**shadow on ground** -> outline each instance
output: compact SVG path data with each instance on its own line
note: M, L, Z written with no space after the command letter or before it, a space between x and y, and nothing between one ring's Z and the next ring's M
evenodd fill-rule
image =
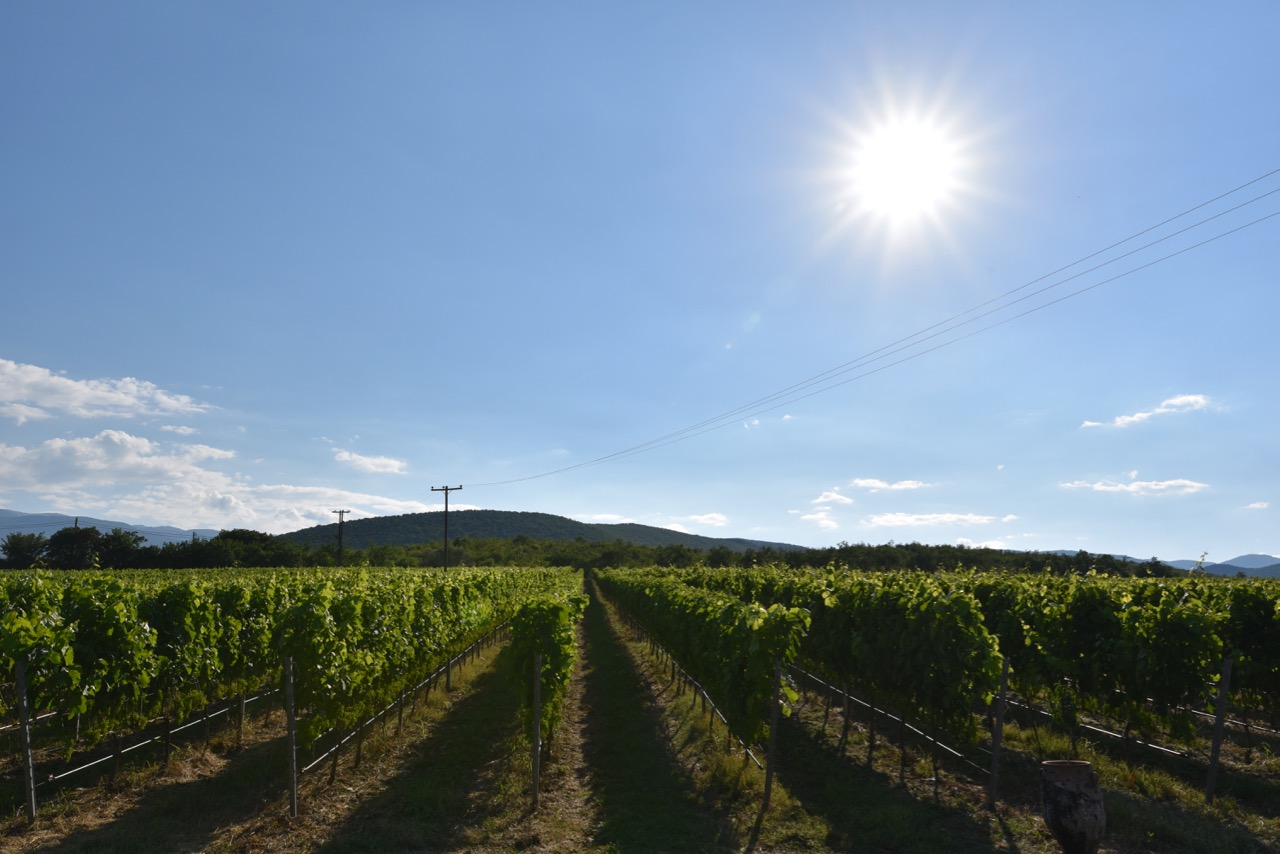
M587 710L583 749L593 776L593 788L598 804L598 830L594 844L622 852L699 852L731 850L724 824L695 801L668 744L661 717L623 644L610 627L602 605L593 596L583 620L588 658L583 667L584 701Z
M472 681L467 692L415 747L417 757L397 776L388 781L385 791L362 802L319 851L326 852L450 851L469 849L464 831L482 825L488 817L502 809L498 798L489 796L505 763L507 746L519 725L518 698L513 685L497 668L481 673Z
M793 718L784 720L779 727L777 778L804 809L826 821L831 831L826 842L831 850L904 854L934 854L938 852L971 852L1008 851L1007 843L991 841L989 830L963 811L918 798L909 791L895 784L893 777L871 770L848 755L841 755L813 728Z
M278 805L285 792L287 749L284 739L280 738L240 751L218 774L188 782L177 782L159 786L142 795L137 805L108 824L70 834L54 843L33 850L61 854L76 852L191 852L205 850L221 828L245 820L270 805Z

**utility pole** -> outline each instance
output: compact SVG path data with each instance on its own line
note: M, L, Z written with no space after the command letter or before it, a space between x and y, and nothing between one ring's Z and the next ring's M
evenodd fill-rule
M343 536L343 527L344 515L353 511L348 509L332 510L331 512L338 515L338 531L337 554L337 564L341 567L343 560L344 549Z
M461 490L463 486L450 487L446 485L441 487L432 487L430 491L437 492L443 492L445 496L444 527L444 568L448 570L449 564L449 548L448 525L448 509L449 493L452 491Z

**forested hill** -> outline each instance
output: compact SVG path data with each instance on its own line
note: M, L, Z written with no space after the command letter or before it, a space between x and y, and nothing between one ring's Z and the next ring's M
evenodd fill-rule
M704 551L719 547L741 552L753 549L771 548L776 551L804 551L802 546L734 538L714 538L632 523L612 524L586 523L547 513L488 510L458 510L449 512L449 539L512 539L524 537L534 540L551 540L599 542L622 542L653 547L677 545ZM363 549L378 545L401 546L443 541L444 536L444 512L431 512L350 520L344 523L343 537L346 548ZM280 538L311 547L333 545L337 538L337 522L283 534Z

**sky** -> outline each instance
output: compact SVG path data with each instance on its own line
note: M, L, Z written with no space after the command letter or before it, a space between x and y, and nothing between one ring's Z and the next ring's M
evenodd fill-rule
M0 5L0 507L193 528L251 528L276 534L334 521L441 509L446 485L451 507L520 510L794 544L920 542L1222 561L1243 553L1280 554L1279 354L1280 114L1275 105L1280 7L1273 2L995 3L535 3L133 2Z

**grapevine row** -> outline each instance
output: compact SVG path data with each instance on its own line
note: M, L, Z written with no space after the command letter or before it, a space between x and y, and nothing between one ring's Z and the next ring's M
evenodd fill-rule
M521 603L562 582L572 571L541 569L497 570L245 570L52 574L38 571L6 575L0 595L0 681L12 683L17 660L25 662L29 703L34 711L55 711L64 721L77 721L81 741L92 744L109 732L136 728L157 715L180 717L217 699L278 681L285 658L293 658L301 737L305 742L332 728L347 727L384 705L450 653L511 616Z
M649 570L603 570L595 574L602 590L637 620L675 656L711 696L724 713L732 732L745 742L757 742L767 732L774 692L776 668L794 661L810 619L805 610L777 604L766 607L726 594L691 586L665 570ZM784 702L795 701L794 692L785 687Z
M565 576L562 583L540 595L521 604L510 623L511 644L507 656L509 676L522 688L522 711L527 729L532 735L533 721L538 719L539 727L536 739L549 755L553 734L560 719L564 701L577 656L575 627L584 614L588 599L582 592L581 575ZM535 703L531 668L536 659L540 664L536 675L538 699Z
M1214 692L1226 655L1235 662L1229 688L1231 707L1261 709L1274 720L1280 709L1280 585L1270 581L1207 578L1157 579L979 573L852 572L836 567L821 572L764 567L733 570L688 569L671 572L685 583L766 604L778 603L807 610L813 617L802 648L807 663L824 675L908 716L960 736L973 734L973 712L996 690L1002 659L1008 662L1013 690L1061 709L1090 709L1116 717L1128 727L1148 731L1162 725L1177 735L1190 732L1189 708L1203 708Z

